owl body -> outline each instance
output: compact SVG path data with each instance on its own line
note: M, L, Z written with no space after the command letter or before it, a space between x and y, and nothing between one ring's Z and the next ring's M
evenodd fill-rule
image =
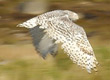
M31 32L31 36L32 34L34 44L37 49L43 56L45 58L47 53L51 53L53 55L52 53L56 53L57 49L58 43L62 43L62 46L61 46L70 58L73 62L82 67L86 69L87 69L88 72L91 73L91 69L92 69L96 70L96 66L98 63L94 54L94 52L88 40L85 32L83 28L80 26L74 23L74 21L75 21L79 18L77 14L71 11L67 10L56 10L42 14L27 21L23 23L18 25L18 26L23 27L29 28ZM41 35L40 38L40 40L38 36ZM46 48L45 45L42 44L46 43Z

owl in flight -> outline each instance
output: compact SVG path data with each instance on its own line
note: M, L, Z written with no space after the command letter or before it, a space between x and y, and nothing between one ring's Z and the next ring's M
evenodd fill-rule
M36 49L44 59L48 53L49 53L54 56L57 53L58 43L61 43L61 47L67 54L73 62L85 69L86 69L90 74L92 69L96 71L96 66L98 63L94 54L94 52L88 40L85 32L83 28L73 22L80 18L78 16L75 12L74 12L67 10L56 10L48 12L47 12L43 14L37 16L27 21L17 25L19 27L23 27L28 28L33 39L33 43Z

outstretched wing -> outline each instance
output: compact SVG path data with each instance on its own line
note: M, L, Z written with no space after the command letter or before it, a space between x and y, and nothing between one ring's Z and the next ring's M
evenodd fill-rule
M91 72L91 69L97 70L94 68L96 68L96 64L98 63L96 59L92 48L86 36L86 34L83 28L77 25L71 21L68 17L64 16L65 17L62 17L56 20L48 21L47 24L48 22L48 27L49 28L45 29L45 31L48 35L51 38L56 40L55 44L56 43L60 43L60 42L62 43L62 47L67 54L68 55L69 55L71 60L75 63L83 67L84 68L86 68L88 72Z
M40 26L38 25L42 26L41 25L45 28L47 28L48 25L45 23L49 20L54 19L67 15L67 14L64 13L63 10L53 10L55 11L51 11L40 15L28 20L27 21L22 23L23 24L19 24L16 26L30 28L34 28L36 26Z
M36 26L40 26L38 25L42 26L41 25L45 28L47 28L48 27L47 22L47 21L51 20L50 21L64 16L69 16L67 17L74 21L77 21L75 20L79 19L78 15L74 12L67 10L55 10L53 11L47 12L38 16L35 17L29 20L28 20L25 22L21 24L17 25L18 26L20 27L33 28Z
M54 40L48 37L44 32L44 30L39 28L39 26L35 26L37 27L31 28L30 29L29 28L30 34L32 37L33 43L36 49L45 60L46 55L49 53L54 56L56 55L58 45L54 43Z

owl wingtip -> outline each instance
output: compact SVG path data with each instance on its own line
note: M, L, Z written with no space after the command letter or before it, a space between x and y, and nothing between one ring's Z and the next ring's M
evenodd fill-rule
M19 24L15 27L23 27L23 25L21 24Z

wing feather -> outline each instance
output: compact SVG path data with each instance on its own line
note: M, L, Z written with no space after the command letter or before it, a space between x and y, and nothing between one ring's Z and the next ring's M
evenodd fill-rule
M56 40L56 43L60 43L61 41L62 45L62 49L63 48L66 53L67 51L67 55L69 55L71 60L75 63L83 67L84 68L86 68L88 72L91 72L91 69L95 69L96 68L96 64L98 63L96 59L92 48L86 36L86 34L83 28L79 26L74 23L66 16L62 17L56 20L55 19L51 21L46 22L48 23L48 27L49 28L45 29L45 31L48 35L50 37Z
M57 47L58 45L54 43L54 40L48 37L44 31L43 33L44 30L39 28L37 25L36 27L32 28L29 29L30 33L32 37L33 43L35 47L35 49L39 52L41 56L45 59L46 55L49 53L54 56L55 56L57 51Z

